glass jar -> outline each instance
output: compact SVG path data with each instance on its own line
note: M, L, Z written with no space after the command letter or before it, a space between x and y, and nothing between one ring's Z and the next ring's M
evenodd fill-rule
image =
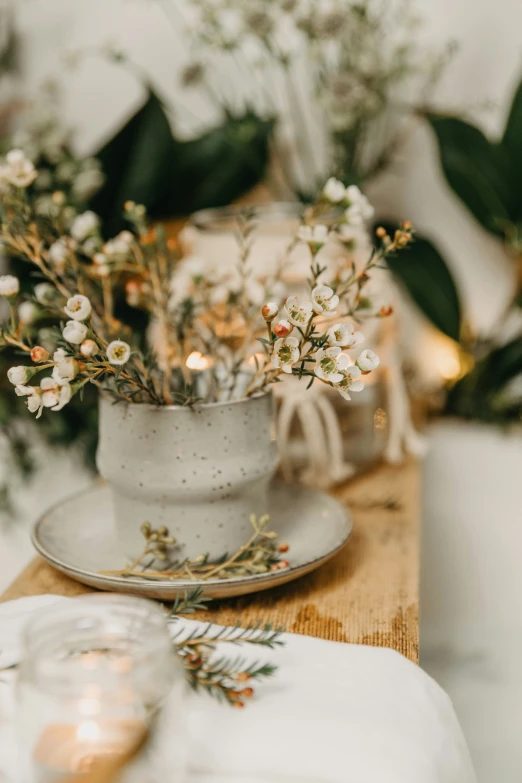
M181 781L184 767L184 745L181 728L185 681L182 666L176 655L168 631L165 614L158 605L146 600L125 596L97 594L62 602L46 610L26 628L24 635L24 653L17 686L17 730L23 783L44 783L79 777L98 763L126 755L145 735L147 739L143 760L136 763L146 764L144 781L155 781L167 777L172 781ZM168 740L164 736L168 721Z

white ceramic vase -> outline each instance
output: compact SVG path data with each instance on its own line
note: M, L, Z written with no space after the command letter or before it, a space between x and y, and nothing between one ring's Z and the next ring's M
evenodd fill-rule
M231 402L201 404L190 407L118 403L105 396L100 397L100 427L97 463L100 474L111 486L117 532L123 551L130 557L136 557L143 548L142 524L149 521L154 529L165 525L178 542L180 556L195 557L204 552L216 557L234 551L249 539L252 529L249 517L253 512L259 516L267 512L269 485L279 460L273 425L271 393L257 397Z

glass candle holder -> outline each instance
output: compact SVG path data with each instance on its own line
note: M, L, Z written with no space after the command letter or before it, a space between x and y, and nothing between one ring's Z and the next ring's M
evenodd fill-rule
M86 596L58 604L45 611L27 627L24 636L24 656L20 668L17 689L17 730L23 783L52 783L81 776L102 762L125 756L144 735L148 737L144 753L146 758L138 762L146 770L142 782L164 779L181 782L184 768L184 745L181 727L185 682L182 666L175 653L163 611L152 602L127 596L99 595ZM165 742L167 722L169 738Z

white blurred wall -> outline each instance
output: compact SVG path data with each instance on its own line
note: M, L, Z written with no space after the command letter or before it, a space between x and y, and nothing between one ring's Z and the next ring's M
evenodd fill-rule
M211 117L209 103L190 102L177 85L178 68L185 51L182 41L174 35L155 0L15 0L24 42L23 58L26 83L35 90L45 76L61 76L65 87L64 112L68 121L79 128L78 143L80 150L92 150L140 101L141 89L133 78L116 67L92 57L71 73L65 70L62 57L64 49L73 50L113 41L126 50L144 68L159 91L180 107L177 119L186 133ZM433 139L426 128L418 128L394 169L372 189L371 197L384 212L410 218L419 229L438 240L451 264L472 322L485 330L501 309L510 285L510 268L498 243L481 231L445 185L438 168ZM498 132L504 120L510 96L522 70L522 2L514 0L416 0L416 6L425 23L421 34L427 48L442 48L450 38L458 42L461 49L437 90L436 101L441 108L467 111L491 133ZM175 7L183 0L170 0Z

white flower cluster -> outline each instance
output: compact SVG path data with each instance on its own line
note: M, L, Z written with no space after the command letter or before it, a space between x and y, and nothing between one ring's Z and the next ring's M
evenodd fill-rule
M360 226L370 219L374 216L374 209L367 198L356 185L352 185L345 187L343 183L332 176L323 187L323 195L324 199L334 205L345 206L345 211L344 216L346 224L350 226Z
M18 149L13 149L7 153L4 163L0 167L0 188L5 188L9 186L20 188L27 188L34 182L38 174L31 160L28 159L22 150Z
M28 409L40 417L44 407L58 412L69 402L82 383L75 386L73 382L80 373L79 359L62 348L55 350L51 360L48 351L40 346L36 346L29 352L35 366L22 365L10 367L7 373L8 380L15 386L15 392L18 396L25 397ZM103 349L94 339L88 338L89 328L85 322L91 318L92 306L88 297L77 293L68 299L63 309L69 319L62 331L62 336L73 348L78 350L82 360L100 355L100 362L106 361L110 365L122 366L129 360L131 355L131 348L125 341L114 340ZM0 295L7 297L15 297L19 291L19 280L13 276L7 275L0 277ZM49 283L41 283L36 286L35 297L45 307L54 297L54 289ZM39 386L28 385L31 378L42 370L52 367L52 376L42 378ZM26 305L32 308L37 308L33 302L28 301L20 304L19 311Z
M350 400L350 392L360 392L364 387L361 377L377 368L380 362L379 357L369 349L363 350L354 363L343 350L355 348L365 340L362 333L355 330L353 324L349 322L332 324L320 339L321 348L314 349L311 341L305 338L305 330L310 324L315 315L335 315L334 308L339 304L339 298L330 287L323 285L313 288L311 301L300 299L296 296L289 297L285 304L287 318L272 325L271 329L277 338L273 343L271 355L271 365L287 374L292 374L294 368L298 363L310 360L315 360L314 374L320 380L336 388L345 399ZM272 323L280 312L276 303L267 303L262 309L262 314L267 323ZM298 327L300 338L292 334L294 327Z

